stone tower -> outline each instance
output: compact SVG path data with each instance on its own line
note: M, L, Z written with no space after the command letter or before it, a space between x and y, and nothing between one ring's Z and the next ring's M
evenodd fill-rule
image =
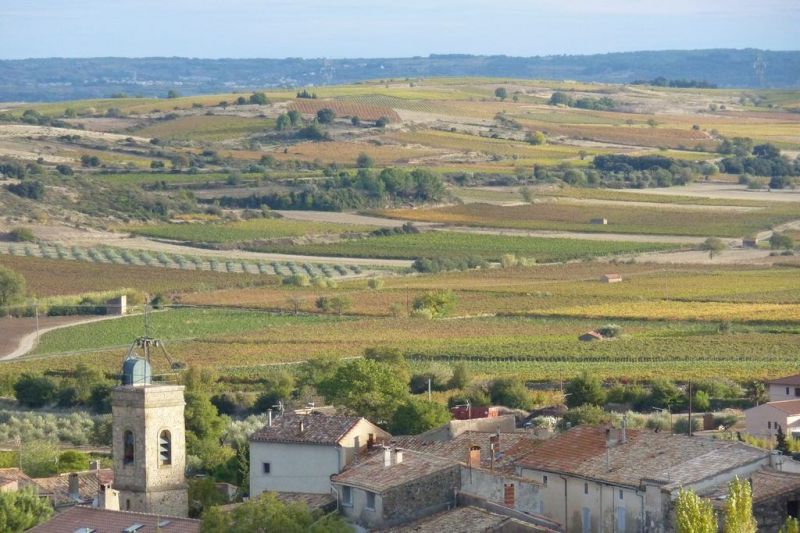
M128 356L123 365L122 384L113 390L112 396L114 489L119 491L119 509L146 513L185 517L188 513L188 496L185 475L185 453L184 386L152 383L150 364L146 359Z

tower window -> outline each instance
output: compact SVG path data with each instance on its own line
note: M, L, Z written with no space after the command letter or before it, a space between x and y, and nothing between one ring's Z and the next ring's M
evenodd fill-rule
M159 436L159 464L164 466L171 465L171 436L169 430L163 430Z
M271 470L271 463L267 462L263 462L265 463L262 463L262 470L263 474L270 474Z
M123 465L128 465L134 463L135 456L134 451L134 435L132 431L126 430L123 436L123 446L124 450L123 457Z

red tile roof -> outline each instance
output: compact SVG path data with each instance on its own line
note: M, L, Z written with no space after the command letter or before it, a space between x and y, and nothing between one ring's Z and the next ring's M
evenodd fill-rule
M606 445L606 428L581 425L540 444L535 451L520 461L519 465L527 469L555 472L627 486L639 487L644 479L660 481L668 489L702 480L735 468L765 460L769 453L738 442L660 433L642 430L628 430L626 442Z
M770 381L767 382L767 384L784 385L800 385L800 374L793 375L787 376Z
M250 436L250 442L270 442L327 445L336 445L346 433L350 431L363 417L349 416L327 416L322 414L314 413L310 415L302 415L286 414L274 421L272 426L265 426ZM301 432L301 421L304 427Z
M399 464L395 462L395 454L392 450L391 466L384 466L384 449L378 449L364 459L354 464L339 474L333 476L332 480L336 483L358 487L378 493L382 493L389 489L420 479L449 468L458 468L457 462L430 454L421 453L410 450L403 450L403 460Z
M499 453L495 457L494 465L492 463L490 438L497 434L491 433L468 431L446 441L433 441L418 437L401 437L392 439L392 443L403 449L433 455L460 463L466 464L469 451L472 446L481 446L481 467L486 469L493 467L497 470L510 474L514 473L516 461L526 456L535 450L543 442L525 433L500 433Z
M71 533L85 527L98 533L118 533L135 524L142 524L142 528L136 530L136 533L195 533L200 531L201 522L198 520L120 511L103 510L84 506L74 506L63 512L57 514L48 521L28 530L33 533Z
M72 504L78 503L70 497L69 490L69 478L70 474L66 473L60 475L44 478L35 478L31 480L37 485L42 496L48 496L55 505L63 504L67 503ZM98 494L100 485L113 482L114 476L112 469L99 469L90 471L78 472L80 502L92 501Z
M32 479L28 476L19 468L14 467L12 468L0 468L0 486L15 482L21 487L32 484Z
M796 414L800 414L800 399L793 400L786 400L770 402L761 405L767 405L788 414L792 415Z

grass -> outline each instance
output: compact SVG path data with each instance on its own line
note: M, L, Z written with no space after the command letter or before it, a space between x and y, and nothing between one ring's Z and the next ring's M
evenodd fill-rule
M275 120L269 119L222 115L195 115L182 117L171 120L158 122L134 131L136 135L147 137L155 137L163 139L217 141L234 138L243 137L260 131L274 129Z
M200 243L222 243L239 242L290 237L299 237L313 235L326 235L361 232L367 232L375 228L370 226L364 226L279 219L250 219L250 220L222 223L203 223L166 224L143 226L135 226L126 228L133 233L154 237Z
M559 202L551 202L512 206L501 206L475 203L451 207L408 210L389 210L382 213L387 216L407 220L474 226L530 230L581 231L604 233L621 233L663 235L742 237L797 218L800 213L796 206L777 206L746 212L719 210L686 210L676 206L660 208L637 206L571 204ZM596 218L608 218L608 225L591 225L590 220Z
M673 249L678 247L668 244L595 241L572 239L517 237L447 232L426 232L426 233L367 238L327 244L287 245L273 245L258 247L259 251L266 251L307 255L409 259L424 257L436 257L451 258L473 256L497 262L502 255L510 253L525 257L535 258L539 262L553 262L607 255Z
M150 336L166 341L173 340L201 339L223 335L233 335L270 327L278 327L293 323L315 323L325 321L323 317L291 317L270 315L262 312L249 311L184 308L153 312L148 317ZM92 350L101 350L130 344L135 338L144 334L144 317L139 315L71 327L50 332L43 335L40 342L32 353L33 356L64 352Z

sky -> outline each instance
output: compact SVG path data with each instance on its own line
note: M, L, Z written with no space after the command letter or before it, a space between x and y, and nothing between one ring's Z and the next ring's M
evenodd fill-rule
M643 50L718 48L758 48L776 50L800 50L800 0L405 0L401 1L363 0L0 0L0 60L37 57L160 56L263 58L304 57L395 57L426 56L433 53L501 54L519 56L598 53Z

